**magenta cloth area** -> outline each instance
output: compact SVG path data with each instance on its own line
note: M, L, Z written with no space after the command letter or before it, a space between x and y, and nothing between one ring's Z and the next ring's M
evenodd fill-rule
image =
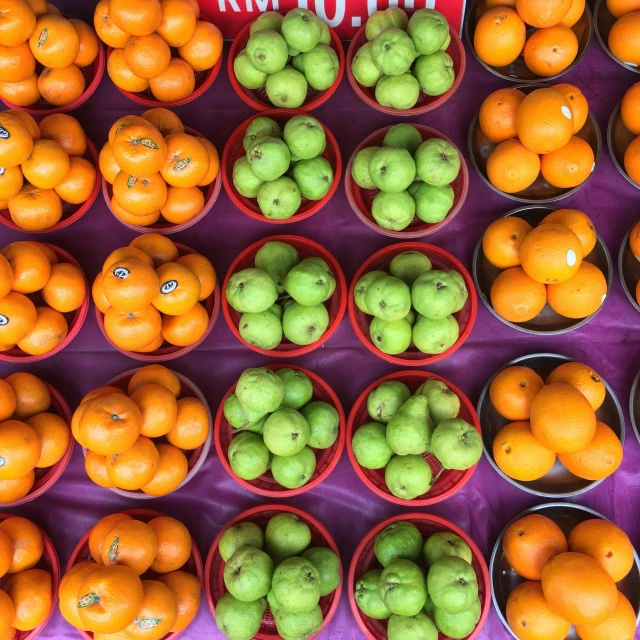
M625 459L620 470L592 491L574 500L609 517L628 532L636 548L640 550L640 446L632 430L627 409L632 381L639 367L638 315L625 296L616 270L612 292L598 316L583 328L558 337L531 336L505 326L481 304L476 324L468 342L452 356L431 369L460 387L475 405L487 378L506 361L527 354L546 351L563 354L592 365L611 385L626 413ZM101 516L130 507L154 508L181 519L190 529L204 557L219 530L239 512L266 501L242 488L225 473L213 449L198 476L187 486L167 498L142 501L126 500L93 484L84 473L82 450L76 446L70 465L57 484L42 497L14 511L32 518L50 534L64 567L76 542ZM223 191L210 213L200 223L170 238L194 248L213 260L221 281L234 258L253 241L283 232L305 236L322 244L337 257L349 282L364 259L392 241L364 226L350 209L341 184L333 200L320 212L304 222L278 227L252 220L236 209ZM451 252L470 270L474 248L486 225L518 204L492 192L472 170L465 147L469 125L486 94L505 84L480 66L467 48L467 72L460 89L446 105L416 120L448 135L463 150L470 167L471 183L467 202L453 223L425 240ZM329 529L341 551L345 576L356 544L376 523L405 510L375 497L358 479L345 453L332 475L319 488L288 502L314 515ZM474 539L488 561L498 534L511 519L532 505L551 502L520 491L498 475L484 457L466 488L452 498L428 510L457 524ZM122 372L140 365L111 348L99 331L92 306L87 321L72 344L54 357L24 368L58 387L74 409L83 395ZM581 209L593 218L616 263L622 237L639 215L640 194L618 173L608 153L605 140L597 169L586 187L557 206ZM232 335L221 313L210 336L194 351L168 365L199 384L214 414L222 397L244 369L274 362L242 346ZM399 369L374 356L358 342L346 316L337 332L324 346L294 363L312 370L332 384L348 413L358 394L375 379ZM57 244L74 255L92 280L109 251L128 244L135 234L114 218L100 196L83 220L62 231L34 238ZM610 114L629 86L640 79L611 60L594 37L588 52L575 71L562 78L582 88L604 134ZM213 141L220 153L234 128L254 113L232 92L225 65L214 85L197 101L175 110L185 123ZM362 140L377 129L400 121L366 107L353 93L346 79L329 102L313 113L336 134L345 161ZM145 110L119 94L106 74L97 93L75 114L98 149L105 142L109 127L118 117ZM363 637L352 618L345 592L338 613L320 637L326 640L358 640ZM222 639L203 600L198 617L182 637L186 640ZM40 638L79 638L56 612ZM493 609L479 639L504 640L511 638ZM58 7L91 23L94 2L65 0ZM2 245L27 236L1 229ZM3 377L23 367L0 364Z

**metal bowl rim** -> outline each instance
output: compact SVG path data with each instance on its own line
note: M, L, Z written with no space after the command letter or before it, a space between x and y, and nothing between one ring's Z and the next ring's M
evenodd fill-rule
M593 13L593 25L598 41L607 54L619 65L628 70L637 74L640 74L640 67L634 68L625 64L613 55L609 48L607 43L605 43L600 33L598 26L598 21L597 17L600 10L601 5L606 5L606 0L596 0Z
M624 291L627 297L636 310L640 313L640 306L633 295L629 290L623 277L623 258L626 247L629 242L630 233L635 226L640 220L637 220L629 229L625 235L618 254L618 275Z
M640 370L634 380L632 385L629 402L629 407L630 417L631 423L637 438L640 443L640 424L636 422L634 406L634 399L639 389L640 385Z
M633 186L637 189L640 189L640 184L636 183L626 172L623 166L620 165L613 151L612 138L612 131L615 117L619 114L621 108L622 98L614 108L610 116L607 126L607 145L610 156L614 164L623 177Z

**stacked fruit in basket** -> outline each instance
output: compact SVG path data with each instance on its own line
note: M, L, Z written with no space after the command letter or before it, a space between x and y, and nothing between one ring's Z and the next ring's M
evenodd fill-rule
M482 439L474 426L457 417L460 409L460 399L442 381L428 379L412 396L408 387L400 381L387 381L380 384L368 397L367 404L369 415L374 421L361 426L356 430L352 440L352 447L357 462L366 469L384 469L387 488L395 497L411 500L427 493L435 481L431 467L424 456L429 453L435 456L444 469L466 470L474 466L482 456Z
M640 261L640 223L636 223L632 229L629 235L629 244L632 252L638 261ZM635 294L635 298L640 306L640 280L636 281Z
M365 29L367 43L360 47L353 58L351 70L357 82L364 87L375 87L375 98L379 104L396 109L409 109L415 106L421 93L431 96L438 96L448 92L455 80L453 61L446 51L451 40L447 18L433 9L421 9L414 12L410 17L400 7L390 7L383 11L376 11L368 18Z
M481 617L481 607L477 577L472 564L472 551L465 541L451 532L434 533L425 540L416 526L408 521L399 521L389 525L376 536L374 547L375 557L382 568L372 569L359 578L355 586L355 602L364 615L377 620L388 620L387 640L406 640L410 638L438 639L438 632L449 638L464 638L473 632Z
M319 631L323 623L323 612L319 601L334 592L341 583L340 559L331 549L324 547L311 547L312 534L308 525L292 513L279 513L269 520L264 530L255 523L247 521L234 525L225 530L219 541L219 552L225 562L224 583L227 591L215 604L215 618L217 626L224 636L232 640L251 639L258 633L262 624L263 615L268 606L273 616L278 634L284 638L309 638Z
M640 65L640 56L636 44L640 29L640 6L635 2L628 2L624 0L606 0L607 7L616 20L609 33L608 42L609 48L614 57L630 67L636 67Z
M620 115L625 126L635 137L626 148L624 155L624 168L627 174L635 183L640 184L640 83L635 83L626 92L622 100L620 108Z
M331 34L327 24L306 8L294 8L284 15L274 11L265 12L251 24L249 38L244 49L238 53L233 62L233 71L236 79L243 87L253 90L264 88L269 101L277 107L298 108L305 102L309 87L319 91L328 90L336 80L339 70L339 58L331 46Z

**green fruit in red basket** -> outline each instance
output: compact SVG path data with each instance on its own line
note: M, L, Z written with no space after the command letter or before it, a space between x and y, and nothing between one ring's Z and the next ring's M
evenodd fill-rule
M303 72L310 86L319 91L323 91L329 89L333 84L338 76L339 66L338 56L330 46L319 44L310 51L303 54L302 62Z
M268 310L260 313L246 313L241 316L238 327L241 337L248 343L256 346L262 349L269 350L275 349L282 342L282 325L280 319Z
M364 274L357 282L354 291L354 301L359 310L369 315L373 315L366 306L364 299L367 289L374 280L380 277L387 275L385 271L372 271Z
M422 535L415 525L407 521L398 521L387 526L376 537L374 545L374 552L381 565L385 567L393 561L399 559L405 559L416 563L420 562L423 543Z
M431 270L432 264L429 258L424 254L418 251L405 251L395 256L392 260L389 267L389 271L391 275L404 281L408 286L412 286L416 279L424 273Z
M371 43L368 42L359 48L354 57L351 64L351 70L356 81L361 85L365 87L374 87L380 78L381 72L373 61L371 54Z
M420 54L427 55L434 53L443 46L449 35L449 26L446 18L440 13L432 9L421 9L413 13L408 23L408 32L414 43L416 49Z
M304 54L299 53L298 55L292 57L290 62L292 67L299 72L304 73Z
M283 315L283 309L281 305L277 303L274 304L267 310L281 320Z
M356 155L353 161L351 171L351 176L358 186L364 189L374 189L375 186L369 172L369 163L374 154L381 148L377 146L372 146L361 149Z
M381 351L387 354L394 355L402 353L408 349L411 343L412 337L411 325L404 318L393 322L388 322L376 317L374 317L370 325L369 331L370 337L374 345Z
M442 633L450 638L460 640L465 638L473 632L479 622L481 615L481 604L478 598L474 603L471 608L460 613L451 614L437 607L434 610L434 620L437 627Z
M256 267L261 269L268 273L276 283L278 293L284 293L284 280L289 270L299 263L299 256L297 250L291 245L283 242L275 241L267 241L257 252L254 262Z
M426 396L416 395L408 399L399 409L388 423L386 435L389 445L396 454L402 456L412 454L420 455L429 451L432 433L434 426L428 411L428 402Z
M271 455L260 435L250 432L243 432L236 436L229 445L228 456L230 465L234 473L239 477L244 480L250 481L260 477L269 469L271 462Z
M309 447L305 447L299 452L293 455L285 457L274 455L271 467L271 471L276 482L287 489L297 489L302 487L310 481L316 468L316 457L313 451Z
M436 627L429 617L422 612L418 612L415 616L408 617L404 616L392 615L389 621L387 629L387 636L388 640L438 640L438 631Z
M389 193L381 191L375 197L372 204L371 211L373 217L380 226L387 229L399 231L404 229L411 224L415 216L415 202L406 190L399 193Z
M308 84L306 78L301 72L294 68L286 65L282 70L269 76L267 80L266 87L267 95L272 104L280 108L297 108L303 105L307 96Z
M422 135L413 125L406 123L402 123L391 126L387 132L383 140L383 146L395 147L405 149L413 156L422 142Z
M318 120L308 115L297 115L288 120L284 128L284 139L292 153L300 159L310 159L322 154L326 146L326 135L324 129Z
M281 26L284 16L276 11L268 11L262 14L251 23L250 30L250 34L253 35L256 31L265 30L272 30L280 33Z
M385 474L385 482L390 492L395 496L405 500L412 500L428 492L431 486L432 478L432 472L427 462L420 455L408 455L406 456L394 456L386 467Z
M354 596L359 609L367 616L374 619L387 619L391 614L378 594L378 586L382 573L382 569L373 569L361 576L356 583Z
M288 272L284 283L285 291L298 303L305 306L312 306L320 304L329 298L331 294L332 283L335 279L332 274L325 269L315 263L306 259L303 260Z
M407 72L410 68L416 56L416 51L412 39L402 29L391 27L378 34L373 40L371 53L374 64L379 68L382 74L390 76L399 76Z
M416 319L416 313L412 310L411 309L405 318L405 321L409 323L412 328L415 325Z
M273 575L272 587L274 595L282 610L294 613L301 613L309 611L318 604L320 597L320 574L314 565L309 561L301 557L290 557L282 562L276 569Z
M221 556L226 563L240 547L254 547L260 549L264 549L264 534L261 528L253 522L247 521L239 523L228 528L224 531L220 539L218 547Z
M394 147L382 147L370 158L368 170L375 187L388 193L399 193L405 190L414 181L416 174L416 167L412 156L406 149Z
M317 449L326 449L332 446L338 438L340 418L338 412L334 406L324 401L316 401L308 403L302 410L302 413L309 425L310 431L308 446Z
M436 561L429 569L427 576L428 591L436 608L451 614L467 611L473 607L478 598L478 585L475 571L471 565L462 558L454 556L445 556Z
M440 49L442 51L447 51L451 43L451 37L450 32Z
M226 588L233 597L243 602L254 602L266 596L269 591L274 570L273 560L263 551L251 546L246 546L238 549L225 565L223 575Z
M394 321L403 319L407 314L411 308L411 295L409 287L401 280L392 276L387 275L374 280L369 286L365 294L365 303L367 307L373 315L387 321Z
M275 455L284 456L294 455L304 449L309 439L309 427L307 422L300 412L286 407L274 411L266 421L263 432L264 442L270 451Z
M331 37L331 33L328 24L318 17L320 24L321 30L321 34L319 44L326 45L330 45L332 40Z
M456 178L460 170L461 162L459 154L455 147L450 143L444 140L436 138L432 138L423 142L416 152L415 158L418 176L425 182L432 185L443 186L452 183Z
M278 296L275 283L268 274L260 269L252 268L247 268L233 274L227 283L225 293L228 303L237 311L244 313L259 313L268 309L274 304Z
M264 416L258 413L246 412L235 393L233 393L225 400L223 409L225 417L231 426L236 429L248 429L249 426L254 425L261 421Z
M243 138L243 146L246 154L250 149L258 137L269 137L282 139L283 134L278 123L273 119L266 117L255 117L249 124Z
M435 610L435 606L429 594L427 597L427 601L423 609L423 612L427 615L432 618Z
M312 50L319 42L323 31L319 19L309 10L300 8L296 8L289 11L284 18L281 28L282 33L288 45L304 53Z
M438 186L430 185L424 182L414 183L417 185L412 195L416 204L416 216L424 222L432 224L440 222L444 219L451 209L453 205L455 195L453 190L450 185Z
M293 301L293 303L285 308L283 319L283 330L286 338L295 344L304 346L311 344L321 339L329 324L329 314L324 304L320 304L313 306L305 306Z
M277 610L281 608L275 597L273 593L273 589L271 589L267 595L267 602L270 609L274 617Z
M289 55L286 41L278 32L271 30L260 30L251 35L246 45L246 50L250 61L257 70L267 74L273 74L284 68L287 62Z
M428 354L437 354L442 353L447 350L455 344L459 337L459 326L454 316L450 315L442 319L435 320L420 316L413 328L412 338L415 346L422 352Z
M251 168L250 163L246 156L242 156L236 161L234 165L232 178L234 186L241 195L248 198L256 198L260 188L265 182L256 177Z
M352 449L358 463L361 466L368 469L381 469L385 467L393 456L393 452L389 446L386 439L386 426L378 422L372 422L361 426L356 431L352 440Z
M277 565L285 559L299 555L308 548L311 542L311 532L307 524L303 522L295 515L288 513L280 513L270 519L265 530L265 549Z
M439 270L431 270L420 275L412 285L411 293L412 303L415 310L423 316L432 319L441 319L460 310L466 302L466 297L461 290L458 283L453 277L449 271Z
M414 616L421 611L426 601L427 593L427 587L422 570L415 563L405 559L397 559L389 563L382 571L378 588L379 595L387 608L392 614L404 616Z
M298 187L295 182L286 176L285 176L266 182L260 187L257 197L258 204L263 214L266 218L272 219L285 220L290 218L297 212L300 207L301 201L301 195Z
M298 612L293 612L289 611L284 608L278 609L275 616L276 628L280 636L285 640L303 640L309 638L318 632L322 626L323 622L323 615L320 606L316 605L308 611Z
M301 556L311 562L317 569L320 575L320 596L323 597L328 595L334 591L340 584L340 559L331 549L324 547L316 547L308 549Z
M289 150L284 141L278 138L266 136L259 136L249 150L247 156L251 165L251 168L256 177L264 181L272 181L283 175L289 169L290 159L290 155Z
M313 159L301 160L296 163L293 169L293 176L294 180L298 186L302 197L309 200L318 201L325 197L329 191L334 181L334 175L333 170L330 164L325 158L319 156Z
M254 90L265 86L268 76L268 74L256 69L253 65L246 50L245 48L235 57L233 64L234 75L240 84L246 88Z
M282 379L285 389L285 394L280 409L285 407L297 410L302 409L311 399L313 395L313 386L311 381L305 373L287 368L277 370L276 375Z
M414 76L418 79L422 92L430 96L440 96L447 92L452 86L455 80L455 74L451 57L445 51L438 51L432 54L419 56L414 67L413 72Z
M224 593L216 603L215 616L216 625L222 634L230 640L252 640L261 627L264 610L262 600L247 603L239 601L229 593Z
M382 383L373 391L368 395L367 406L370 417L377 421L387 424L400 408L411 396L411 392L405 384L399 381L391 380Z
M445 556L454 556L459 557L471 564L472 560L472 553L470 547L462 538L451 532L438 532L430 536L424 544L422 555L427 568L433 565L436 561Z
M430 415L433 421L436 425L445 420L457 417L460 410L460 398L451 390L447 386L444 382L434 379L430 379L418 388L417 393L427 397Z
M252 368L244 371L238 381L235 392L242 405L243 409L258 413L262 415L276 411L284 398L284 386L281 380L273 371L263 368Z
M383 75L376 85L375 94L375 98L380 105L401 110L405 110L413 108L418 101L420 90L418 80L408 72L398 76Z
M481 436L473 426L461 419L455 418L440 422L432 435L432 451L445 469L467 470L478 462L482 455L483 445Z
M405 12L400 7L390 7L386 9L374 12L367 20L365 28L365 33L367 40L371 41L381 32L391 27L395 27L406 30L409 18Z

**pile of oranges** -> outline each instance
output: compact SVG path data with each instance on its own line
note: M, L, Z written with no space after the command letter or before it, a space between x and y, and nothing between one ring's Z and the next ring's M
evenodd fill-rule
M511 566L525 580L509 594L506 606L506 617L512 633L521 640L563 640L569 635L571 624L581 640L634 640L636 625L634 608L616 586L630 571L634 563L634 550L626 533L613 523L603 519L588 519L576 525L567 536L553 520L541 514L534 513L517 520L506 529L503 542L504 555Z
M553 467L557 459L566 469L579 478L593 481L602 480L616 471L622 462L623 447L615 432L607 425L597 420L595 413L605 400L606 388L600 376L585 364L571 361L563 364L552 371L545 382L534 370L524 366L511 366L499 372L490 385L489 396L494 407L505 419L513 421L498 432L493 443L494 458L498 466L507 476L524 482L537 480L545 476Z
M574 319L585 318L596 312L604 302L607 292L607 280L599 268L585 259L595 247L597 240L595 228L590 218L583 212L571 209L559 209L549 214L534 228L525 220L516 216L503 217L490 224L483 235L482 244L484 255L491 264L503 271L495 278L490 291L491 303L497 314L509 322L517 323L530 321L538 315L548 303L552 310L564 317Z
M210 297L216 287L216 272L210 261L200 254L191 253L180 256L177 246L165 236L149 233L136 237L129 246L117 249L108 256L101 271L95 278L92 289L93 300L100 312L104 313L104 329L109 339L120 349L144 353L156 351L166 342L172 345L184 347L198 342L207 330L209 322L208 312L201 302Z
M125 222L141 226L148 226L157 222L161 217L169 223L180 224L190 220L202 210L205 204L203 188L214 181L219 171L219 158L215 146L205 138L185 133L184 125L175 113L163 108L153 108L140 116L128 115L117 120L110 129L108 139L100 153L99 159L100 169L105 180L112 185L113 193L110 205L115 215Z
M196 73L206 71L214 67L222 54L223 39L220 30L208 21L201 20L198 0L100 0L95 8L94 23L98 35L103 42L114 49L109 55L107 66L108 73L115 85L125 91L137 93L149 90L158 101L167 102L182 100L194 91L196 83Z
M583 183L590 175L595 165L594 152L589 143L577 135L587 121L589 110L587 101L579 88L569 84L560 84L553 87L537 89L526 95L518 89L508 88L495 91L484 100L479 113L479 126L489 141L497 145L490 153L486 164L487 177L493 186L506 193L516 193L527 189L541 176L548 184L561 189L573 188Z
M611 53L624 64L630 65L634 67L640 66L640 52L637 41L640 36L640 4L634 0L606 0L607 7L612 15L617 19L609 32L608 43Z
M0 134L2 138L0 155L0 208L7 209L14 223L23 230L34 232L50 229L62 219L64 203L75 205L85 202L93 192L97 176L96 167L84 157L87 150L87 139L83 128L74 117L64 114L55 114L45 117L38 125L30 115L17 111L2 111L0 115Z
M199 608L201 597L201 586L197 577L181 569L188 561L192 552L192 538L186 527L178 520L165 516L158 516L146 522L133 518L126 513L116 513L103 518L89 531L88 542L89 559L77 563L62 578L59 591L59 608L64 619L77 629L95 633L94 637L107 638L143 638L147 640L158 640L170 633L182 631L192 622Z
M25 372L17 372L0 381L0 449L2 453L3 464L0 468L0 504L8 504L25 497L31 490L35 483L35 471L51 467L59 462L67 451L71 438L69 426L63 418L51 411L51 394L46 384L37 377Z
M631 86L626 92L621 102L620 115L624 125L636 138L632 140L625 151L624 158L624 167L627 174L633 181L640 185L640 82Z
M95 389L85 396L73 415L71 428L75 439L86 449L85 468L88 476L99 486L134 491L141 490L150 496L163 496L179 488L187 475L189 464L183 451L194 451L206 442L210 427L207 407L196 397L185 397L178 378L172 371L160 365L149 365L138 370L129 381L126 392L119 387L105 386Z
M571 28L579 21L585 10L585 0L493 0L486 5L490 7L481 17L477 24L474 36L474 48L479 58L488 65L494 67L505 67L511 64L523 53L525 65L533 73L542 77L556 76L569 67L574 61L578 53L579 46L577 36ZM528 26L536 29L527 37Z
M629 240L631 251L638 261L640 261L640 221L634 225L629 235ZM635 296L638 303L640 306L640 280L637 281L636 286Z
M70 314L82 306L87 294L85 277L81 269L71 263L59 262L56 254L45 244L29 241L17 241L6 246L0 253L0 351L6 351L15 347L30 355L37 356L46 355L56 348L66 337L69 329L66 314Z
M2 0L2 26L0 30L0 97L18 106L25 107L36 103L42 98L54 106L64 106L79 98L85 90L85 78L81 69L87 67L93 63L99 52L99 41L93 28L81 20L64 18L54 5L43 0ZM45 67L37 73L36 63Z

